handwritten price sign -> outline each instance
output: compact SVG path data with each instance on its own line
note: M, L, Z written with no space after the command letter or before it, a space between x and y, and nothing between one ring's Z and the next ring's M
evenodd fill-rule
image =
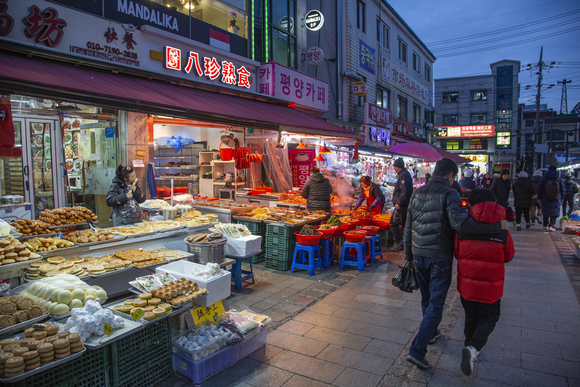
M201 324L202 322L207 321L211 323L217 323L216 318L221 315L225 313L225 309L222 303L222 301L218 301L218 302L208 307L199 307L190 312L196 326Z

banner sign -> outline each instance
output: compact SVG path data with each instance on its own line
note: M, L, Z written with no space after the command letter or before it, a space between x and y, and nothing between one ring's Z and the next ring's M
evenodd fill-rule
M369 138L371 142L377 142L382 144L380 145L390 146L391 144L391 130L387 129L372 127L369 126Z
M328 105L328 83L317 79L292 69L273 62L260 64L257 76L257 87L259 93L287 100L301 106L326 112L329 110Z
M381 74L381 79L386 82L409 95L420 100L431 107L434 107L433 94L431 90L419 83L417 79L412 77L404 70L395 63L384 57L382 57Z
M472 125L470 126L444 127L437 127L437 137L495 137L495 125Z
M292 186L294 187L303 188L307 182L310 176L310 170L314 164L314 160L316 156L316 151L313 149L296 149L292 150L288 150L288 154L291 167L292 171Z
M365 109L364 124L373 124L385 128L393 124L393 118L391 110L383 108L377 105L365 101Z
M359 51L359 57L360 67L364 69L373 74L376 74L374 69L375 65L375 50L369 46L361 40L358 41L360 46Z

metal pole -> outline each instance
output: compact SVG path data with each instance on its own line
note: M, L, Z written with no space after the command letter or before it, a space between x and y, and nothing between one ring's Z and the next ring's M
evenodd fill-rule
M537 86L536 105L536 116L534 132L538 138L539 128L540 106L541 92L542 72L543 64L542 60L543 54L543 45L541 48L540 56L538 64L538 82ZM540 135L538 140L538 144L542 144L542 135ZM542 168L541 164L538 168Z

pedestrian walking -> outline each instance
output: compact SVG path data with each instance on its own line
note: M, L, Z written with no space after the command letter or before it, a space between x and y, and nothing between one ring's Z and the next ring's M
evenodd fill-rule
M331 209L331 202L332 186L329 179L322 175L318 167L312 167L310 171L311 174L310 178L301 191L301 196L307 200L307 209L313 211L318 210L322 210L330 213Z
M509 231L503 229L499 232L492 234L469 235L459 232L456 238L455 249L455 255L458 259L457 270L458 268L457 285L465 315L465 323L464 330L465 338L461 366L463 373L468 376L472 374L474 363L500 318L500 307L504 284L505 271L504 264L512 259L515 253L513 242ZM488 224L493 224L505 219L505 209L495 202L496 198L491 190L483 188L477 188L471 192L469 202L471 206L469 216L477 222Z
M482 177L481 183L480 185L485 188L490 188L493 181L493 179L490 174L491 173L486 173L484 177L483 179Z
M507 169L503 169L501 175L493 180L492 184L490 188L494 193L497 199L497 203L507 209L509 205L508 201L511 184L510 175L510 171Z
M393 235L394 245L391 250L396 252L404 250L403 239L403 233L406 222L407 214L407 209L411 196L413 193L413 182L410 172L406 169L402 157L395 160L393 166L395 171L398 175L398 178L393 190L392 199L395 208L391 218L391 231Z
M458 167L452 160L445 158L438 161L429 184L419 187L413 195L409 204L405 232L405 260L414 262L420 291L423 317L419 330L412 343L407 360L421 369L427 369L430 365L425 358L428 344L433 344L441 335L439 327L447 293L451 283L455 233L460 232L475 237L479 234L498 234L502 228L502 223L483 223L475 221L462 207L460 196L451 186L458 173Z
M565 186L561 179L560 180L555 166L550 166L545 176L543 177L538 186L538 198L540 199L542 206L544 231L555 231L555 223L560 213L560 203L563 201L565 193Z
M540 182L542 178L542 170L536 170L530 180L533 186L535 194L532 199L532 205L530 210L531 224L533 225L536 221L540 224L542 224L542 208L541 203L537 196L538 192L538 187Z
M476 183L473 179L473 171L471 170L467 170L464 172L464 176L459 182L459 184L462 190L466 190L467 191L471 190L476 187Z
M532 199L535 193L532 183L528 180L528 175L525 171L521 171L513 186L514 205L516 214L516 226L517 231L521 231L521 218L523 214L526 224L526 228L530 228L530 210L532 203Z
M572 176L570 172L566 173L564 184L565 186L565 194L563 203L562 207L562 216L571 215L574 210L574 197L578 192L578 187L576 183L572 180ZM568 211L565 210L568 204Z

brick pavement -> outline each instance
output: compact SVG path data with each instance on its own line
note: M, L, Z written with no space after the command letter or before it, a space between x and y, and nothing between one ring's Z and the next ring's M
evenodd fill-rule
M402 254L385 254L384 260L367 268L361 275L353 268L342 272L334 270L309 278L307 273L267 272L258 271L258 280L255 285L244 285L244 291L231 298L230 305L245 306L274 316L276 321L268 335L268 345L250 356L202 383L202 387L225 386L282 386L286 387L351 386L370 387L385 386L580 386L580 307L570 280L576 279L566 271L550 235L537 228L533 229L512 233L517 251L514 260L506 265L506 281L500 321L482 352L471 377L464 376L460 369L464 317L454 279L448 297L441 328L444 336L428 350L427 358L432 366L428 371L421 371L405 361L410 343L421 321L420 296L417 292L409 294L398 291L390 283L402 260ZM163 386L184 386L192 383L177 376Z

